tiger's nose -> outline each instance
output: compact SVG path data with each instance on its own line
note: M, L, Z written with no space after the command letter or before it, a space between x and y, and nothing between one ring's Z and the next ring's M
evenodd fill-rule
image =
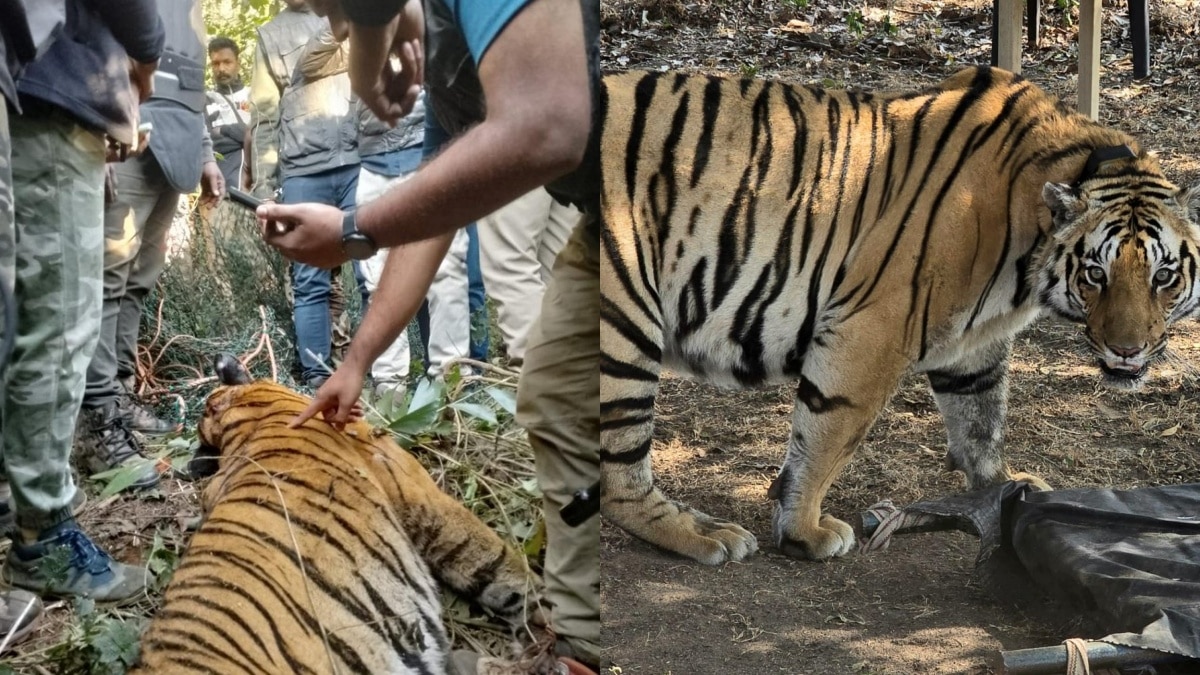
M1108 347L1111 352L1120 357L1125 358L1132 358L1137 356L1141 353L1142 349L1141 347L1131 347L1125 346L1109 345Z

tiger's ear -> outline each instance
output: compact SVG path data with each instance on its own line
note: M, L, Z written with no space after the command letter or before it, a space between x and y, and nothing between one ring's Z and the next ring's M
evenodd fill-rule
M1176 198L1184 215L1196 226L1200 226L1200 183L1189 189L1185 188L1179 190L1176 194Z
M1074 187L1068 184L1047 182L1043 185L1042 198L1053 214L1055 223L1060 224L1071 221L1086 211L1088 206L1087 199Z
M248 384L253 381L248 372L238 359L228 354L223 354L217 357L215 364L215 368L218 380L223 385L237 385Z

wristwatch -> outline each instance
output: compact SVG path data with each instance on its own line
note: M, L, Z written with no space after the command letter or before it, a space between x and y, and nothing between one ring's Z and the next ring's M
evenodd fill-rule
M341 243L343 252L352 260L364 260L373 256L378 250L378 246L372 238L358 230L356 224L356 212L352 210L345 213L343 221L343 231Z

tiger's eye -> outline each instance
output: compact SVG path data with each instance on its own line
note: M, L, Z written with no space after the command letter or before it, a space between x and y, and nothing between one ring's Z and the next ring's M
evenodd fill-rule
M1102 267L1090 267L1086 269L1085 274L1087 280L1093 283L1098 284L1102 283L1105 278L1105 273Z
M1173 269L1163 268L1157 271L1154 276L1155 282L1163 286L1169 285L1176 279L1176 273Z

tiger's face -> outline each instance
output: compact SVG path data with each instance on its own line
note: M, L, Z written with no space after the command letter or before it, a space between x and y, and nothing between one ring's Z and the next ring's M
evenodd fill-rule
M220 386L215 389L206 400L204 413L199 420L197 432L200 445L188 466L188 473L195 479L210 477L218 471L221 448L226 445L224 435L226 428L253 421L249 418L264 415L283 406L293 407L297 414L306 407L306 400L298 394L281 385L265 381L255 382L249 373L235 357L221 354L216 360L215 369ZM234 408L238 408L236 416L230 417L227 413Z
M1181 191L1163 178L1139 174L1140 180L1107 178L1075 186L1048 182L1043 189L1043 198L1054 216L1054 232L1051 252L1039 273L1038 286L1042 304L1058 315L1085 325L1085 335L1108 384L1121 388L1137 388L1145 379L1149 363L1166 349L1168 327L1177 320L1197 314L1200 303L1196 264L1200 246L1200 187Z

